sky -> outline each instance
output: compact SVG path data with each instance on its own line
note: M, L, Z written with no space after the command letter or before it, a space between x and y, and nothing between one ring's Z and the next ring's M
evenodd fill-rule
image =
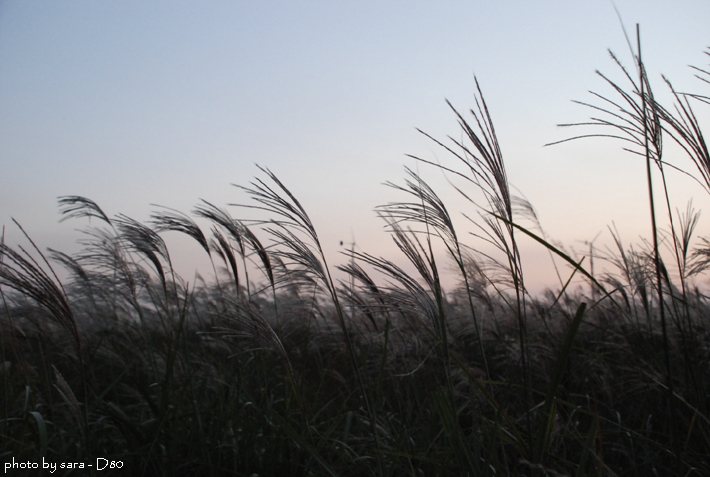
M453 159L419 132L418 128L438 138L462 136L445 98L463 112L474 105L475 75L491 112L512 186L532 203L549 238L581 252L592 239L601 247L612 242L608 227L614 224L626 243L636 243L650 231L644 162L610 140L581 140L544 148L575 133L556 125L587 120L593 111L571 101L593 101L589 91L610 93L595 69L621 81L620 72L608 54L610 48L633 71L632 60L617 11L631 36L640 23L643 55L659 99L667 98L660 75L666 74L678 89L708 94L708 87L695 79L688 65L707 66L709 1L476 1L211 2L78 1L70 2L0 1L0 221L9 244L20 238L11 218L17 219L40 246L75 252L85 221L59 222L57 197L76 194L96 201L110 216L121 213L145 222L157 204L190 213L201 198L221 206L250 201L234 184L247 185L256 176L264 178L257 165L270 168L292 191L311 215L332 264L345 262L340 242L356 244L356 249L402 262L374 210L377 205L405 198L382 183L403 183L405 165L418 171L444 198L467 244L482 247L461 215L478 213L451 189L441 171L413 160L408 154L453 166ZM547 253L535 244L523 243L529 285L542 289L553 277ZM708 194L678 173L668 175L674 204L682 210L692 196L696 207L704 209ZM188 281L200 262L197 244L170 236L171 253ZM677 165L690 169L688 161L677 152ZM248 212L229 206L235 218ZM703 220L698 232L708 234Z

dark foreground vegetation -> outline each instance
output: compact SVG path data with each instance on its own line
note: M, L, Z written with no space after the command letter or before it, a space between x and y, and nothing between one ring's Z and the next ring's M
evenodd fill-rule
M203 201L191 216L170 210L157 211L148 225L121 215L110 219L92 200L73 196L59 199L63 218L93 221L83 240L84 250L73 257L53 250L42 254L27 236L27 247L0 246L1 387L0 454L3 462L39 463L39 469L9 468L8 475L50 475L43 462L66 464L51 475L90 475L98 471L71 467L113 461L99 475L171 476L444 475L625 475L710 475L710 302L700 287L710 260L710 243L693 238L699 217L691 208L676 216L665 188L667 160L662 153L662 138L678 143L688 156L677 160L704 188L710 188L710 156L691 106L709 99L675 92L672 110L655 102L638 53L632 73L622 69L622 86L610 81L613 97L599 97L597 132L617 136L648 162L649 188L655 186L649 241L627 248L616 234L616 253L596 251L594 259L607 262L606 271L591 274L590 257L572 257L546 239L529 204L511 195L493 126L480 92L470 120L454 110L466 141L432 139L451 155L450 165L438 166L465 185L459 191L470 199L478 237L460 237L446 208L433 190L412 171L394 193L403 200L378 209L413 273L388 260L353 250L339 268L327 264L314 226L296 198L269 170L244 189L264 215L263 222L236 220L226 210ZM213 280L188 285L173 272L170 254L159 233L176 231L190 235L214 263ZM534 238L558 263L560 286L540 297L528 294L517 243L520 237ZM453 262L462 285L445 294L439 277ZM500 253L484 255L475 251L477 243L493 244ZM64 266L71 277L60 283L51 267ZM435 255L443 243L446 257Z

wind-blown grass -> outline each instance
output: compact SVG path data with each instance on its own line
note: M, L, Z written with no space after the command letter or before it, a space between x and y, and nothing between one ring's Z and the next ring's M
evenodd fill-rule
M293 191L269 170L242 189L253 201L244 205L264 215L257 221L242 220L204 200L189 215L163 207L145 225L125 216L108 217L95 201L75 196L59 198L63 220L97 219L99 225L85 231L82 251L72 256L53 250L49 257L66 268L69 278L61 283L36 246L32 250L0 244L2 416L0 450L4 460L95 463L96 457L123 461L123 468L103 471L101 475L491 475L704 475L710 473L710 337L708 297L692 281L704 276L710 263L709 239L693 238L701 219L691 206L674 216L664 171L671 163L663 154L663 137L671 137L692 159L700 182L707 185L707 148L692 106L708 98L673 91L675 112L656 103L638 53L638 81L621 68L631 85L628 91L607 78L619 100L597 95L605 107L591 106L608 117L592 120L590 125L613 128L611 135L630 143L662 173L669 231L665 242L661 223L651 227L656 240L627 247L614 229L610 229L617 250L589 252L610 266L596 273L547 238L530 203L511 194L501 148L478 82L476 106L468 118L452 107L464 139L432 140L452 156L451 164L432 164L466 185L456 187L472 208L463 212L476 233L463 236L451 212L423 176L407 168L404 185L388 184L405 198L377 208L407 265L354 249L347 252L348 262L336 267L346 278L336 281L314 224ZM560 287L538 296L527 292L518 240L528 236L569 266L559 268ZM188 285L173 270L171 255L161 233L183 232L211 259L213 278ZM452 261L461 285L453 290L443 290L441 270ZM666 242L673 265L666 266L658 248ZM575 275L590 281L591 293L575 286ZM480 244L494 244L495 252L482 254ZM532 217L534 229L521 224Z

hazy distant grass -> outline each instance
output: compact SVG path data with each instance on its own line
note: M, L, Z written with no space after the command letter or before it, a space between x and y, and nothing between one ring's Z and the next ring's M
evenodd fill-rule
M110 218L90 199L72 196L59 199L63 218L95 220L82 240L85 249L72 257L50 249L46 257L30 242L27 248L0 246L2 418L0 426L2 460L94 463L97 457L123 462L123 468L103 471L100 475L550 475L710 475L710 304L701 284L710 263L710 241L693 236L700 219L691 207L676 216L665 186L664 168L675 167L663 155L663 139L678 142L697 167L687 172L710 190L710 156L692 107L709 99L673 91L676 103L669 108L656 103L638 53L635 74L622 68L627 86L609 81L617 96L597 98L593 132L621 139L649 162L649 186L665 192L664 202L649 201L655 217L649 241L629 247L616 234L618 253L604 257L612 270L592 275L586 258L574 259L548 241L541 229L534 232L519 224L536 220L532 205L511 194L501 150L481 90L469 118L453 108L465 141L431 139L449 154L452 162L438 166L468 185L458 190L472 203L466 214L478 228L478 235L500 252L489 256L478 253L456 229L446 205L420 176L409 170L403 185L392 185L399 200L378 209L397 245L417 274L406 273L397 262L352 250L338 269L349 278L336 282L309 216L284 183L268 170L244 189L263 213L263 222L245 222L207 201L196 206L192 216L168 209L156 212L147 225L123 216ZM560 286L538 297L527 292L523 267L517 245L520 236L531 237L568 266L559 268ZM170 253L159 233L177 231L191 236L212 261L211 278L188 286L173 270ZM461 284L456 290L442 290L441 273L454 262ZM60 284L49 264L65 266L71 278ZM568 286L575 276L585 279L585 289ZM661 172L662 183L651 182L651 169ZM672 259L663 262L659 248L666 246ZM65 471L53 475L86 475L85 471ZM704 82L710 78L706 70L696 70ZM433 252L443 244L447 258Z

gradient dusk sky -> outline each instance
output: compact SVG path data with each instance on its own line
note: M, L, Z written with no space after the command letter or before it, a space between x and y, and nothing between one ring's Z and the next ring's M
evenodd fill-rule
M614 222L626 243L636 242L650 230L643 160L622 151L619 141L581 140L550 147L542 146L575 133L555 125L587 120L593 112L570 100L592 101L589 91L610 92L595 69L621 81L621 74L607 52L610 48L633 71L629 50L614 4L631 36L640 23L644 59L660 100L669 98L660 75L666 74L678 89L710 94L710 86L695 79L689 65L707 67L709 1L359 1L355 2L195 1L0 1L0 221L11 244L21 237L10 217L17 219L40 246L75 252L83 221L58 222L57 196L80 195L93 199L110 215L122 213L145 222L156 203L189 213L201 197L220 206L248 200L232 183L247 184L259 171L255 164L270 168L294 193L310 213L330 256L338 263L341 240L378 256L394 250L373 207L403 197L381 183L403 181L405 165L417 169L445 198L454 215L476 213L450 189L440 171L407 158L406 153L452 165L446 153L416 131L417 127L439 138L461 135L445 97L462 111L474 106L474 74L478 78L499 136L511 184L532 202L549 237L579 251L600 233L597 244L612 243L607 227ZM707 194L682 175L670 173L673 200L681 210L691 196L699 209L707 206ZM171 251L190 282L197 245L178 240ZM547 271L533 272L549 258L539 246L525 245L531 283L553 276ZM690 169L688 161L678 153L668 159ZM699 233L710 232L702 216ZM461 220L461 235L472 228ZM243 211L229 208L236 218Z

